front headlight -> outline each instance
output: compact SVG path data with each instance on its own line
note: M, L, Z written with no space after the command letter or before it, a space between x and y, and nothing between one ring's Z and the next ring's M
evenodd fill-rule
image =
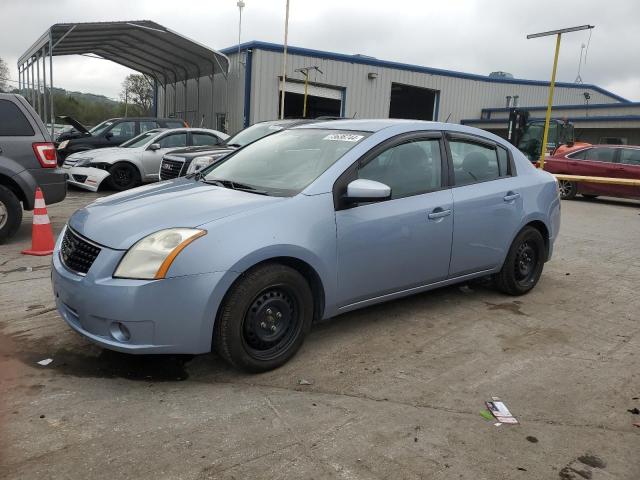
M205 230L186 228L172 228L159 231L149 235L136 243L128 250L118 266L113 276L119 278L144 279L163 279L177 255L190 243L207 233Z
M201 156L193 159L188 168L186 174L188 175L197 172L213 163L219 156Z
M93 159L94 158L81 158L72 166L79 167L88 167Z

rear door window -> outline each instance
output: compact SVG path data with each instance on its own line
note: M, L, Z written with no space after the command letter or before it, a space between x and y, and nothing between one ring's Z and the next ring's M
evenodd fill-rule
M451 139L449 143L452 158L454 173L454 180L456 186L476 183L498 179L502 176L506 176L508 171L508 160L507 160L505 167L505 174L501 175L498 159L497 147L491 147L487 145L465 140Z
M144 133L146 131L157 128L159 127L158 123L154 121L140 121L140 133Z
M192 145L197 146L205 146L216 145L220 143L220 139L216 136L212 134L200 132L196 133L194 132L192 135Z
M6 100L0 100L0 136L33 136L35 133L31 125L26 117L17 105L10 101Z
M620 163L627 165L631 165L640 166L640 149L630 149L626 148L620 150Z
M612 148L594 148L587 150L584 159L586 160L597 161L610 163L614 161L616 150Z

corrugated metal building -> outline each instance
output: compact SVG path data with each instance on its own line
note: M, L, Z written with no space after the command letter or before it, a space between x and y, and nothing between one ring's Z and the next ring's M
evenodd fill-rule
M285 105L285 116L301 117L304 76L298 69L316 66L320 71L311 71L308 92L308 116L326 115L363 118L414 118L472 124L497 131L506 128L506 96L517 97L520 106L539 108L547 102L548 82L506 78L497 78L380 60L362 55L349 55L292 47L288 47ZM210 80L198 87L193 79L187 87L187 106L184 105L183 85L179 84L175 90L167 89L167 103L160 92L158 98L158 114L181 116L192 124L210 126L221 129L225 124L231 133L256 122L278 118L279 114L283 49L282 45L253 41L221 51L230 58L230 71L226 79L220 73L214 77L212 98ZM605 114L618 111L632 117L640 113L640 106L595 85L556 83L554 103L565 109L553 113L565 116L565 110L585 116L585 91L589 97L591 118L597 117L596 110L611 107ZM175 112L173 94L177 95Z

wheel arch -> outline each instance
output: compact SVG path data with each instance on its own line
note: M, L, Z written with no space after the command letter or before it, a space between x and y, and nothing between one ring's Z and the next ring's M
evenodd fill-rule
M245 263L242 269L233 269L240 273L227 289L217 309L216 316L216 320L226 299L231 291L243 278L249 271L269 263L274 263L288 266L299 272L305 279L308 283L312 291L314 302L314 322L322 319L324 314L326 301L326 290L321 276L318 271L311 263L300 256L290 255L274 255L249 263Z
M12 192L22 204L23 208L26 210L31 210L33 207L33 200L28 199L24 189L12 178L4 175L0 173L0 185L6 188Z

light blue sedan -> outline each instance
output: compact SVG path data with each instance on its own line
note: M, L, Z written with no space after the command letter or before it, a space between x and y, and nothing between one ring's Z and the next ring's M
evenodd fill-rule
M250 144L197 174L102 198L75 213L58 240L53 257L53 288L59 313L73 329L104 348L133 353L206 353L213 349L234 366L252 372L278 368L295 354L315 320L332 317L361 307L484 276L492 276L498 289L510 295L526 294L537 284L559 231L560 211L557 183L549 173L535 169L523 154L499 137L477 129L453 124L396 120L342 120L299 126Z

